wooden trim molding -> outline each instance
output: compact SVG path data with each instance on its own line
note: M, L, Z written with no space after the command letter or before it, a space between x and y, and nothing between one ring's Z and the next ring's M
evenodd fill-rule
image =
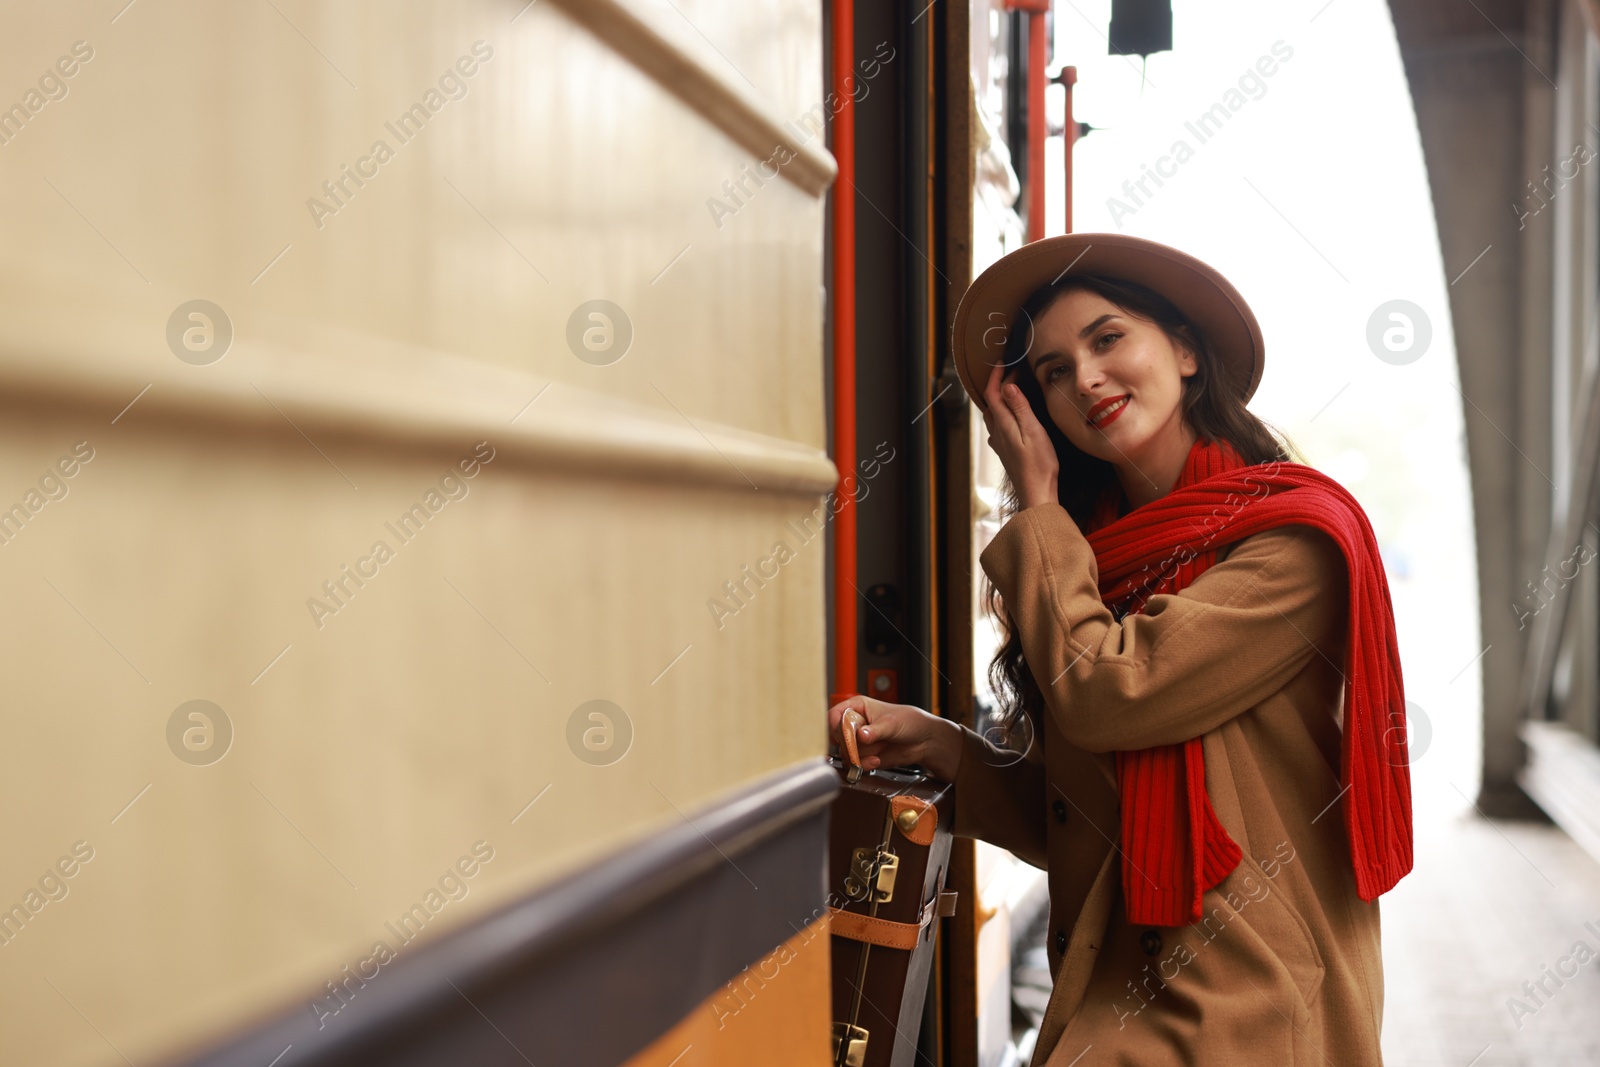
M355 993L334 1018L319 1018L307 1004L325 991L307 989L306 1001L284 1008L281 1015L179 1062L189 1067L282 1067L372 1064L411 1067L442 1063L621 1064L662 1036L751 964L826 917L825 891L829 818L839 774L820 758L762 777L728 800L575 875L399 957Z
M766 104L676 39L676 31L663 23L654 22L618 0L552 0L561 10L727 136L764 161L781 145L794 157L778 169L783 176L811 196L821 197L838 175L833 156L815 140L802 140L792 136L791 127Z
M387 339L295 321L262 321L218 363L196 368L169 357L152 361L127 354L128 340L149 334L149 322L101 303L97 316L69 341L49 334L44 325L64 320L45 314L16 315L12 334L0 340L0 405L93 411L125 428L211 429L231 436L245 430L376 445L395 451L453 452L485 439L512 465L673 485L704 485L803 496L829 493L838 482L838 471L821 448L688 416L681 406L691 398L669 396L657 385L661 405L643 404L454 354L425 350Z

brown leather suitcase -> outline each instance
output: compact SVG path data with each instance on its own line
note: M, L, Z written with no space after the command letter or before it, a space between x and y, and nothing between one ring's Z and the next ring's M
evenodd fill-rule
M861 771L845 755L828 758L841 777L842 789L831 811L828 897L831 941L835 1067L910 1067L917 1059L917 1042L940 918L954 914L957 893L944 889L951 851L954 810L953 787L912 767Z

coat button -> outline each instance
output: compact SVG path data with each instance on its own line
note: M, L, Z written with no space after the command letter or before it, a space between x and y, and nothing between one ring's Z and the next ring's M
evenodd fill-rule
M1140 935L1140 944L1142 949L1147 955L1154 956L1160 952L1162 947L1162 940L1160 935L1155 929L1147 929Z
M1067 818L1067 812L1065 803L1060 800L1056 800L1053 805L1053 813L1058 823L1065 823Z
M1064 955L1067 947L1067 936L1063 931L1057 930L1055 937L1055 948L1058 955Z

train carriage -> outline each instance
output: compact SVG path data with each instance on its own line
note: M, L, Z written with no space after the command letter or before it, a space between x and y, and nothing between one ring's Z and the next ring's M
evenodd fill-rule
M11 673L4 784L8 821L0 931L0 1062L84 1064L578 1063L819 1065L835 1061L826 853L837 779L817 714L830 691L872 691L975 722L975 517L996 474L948 363L948 320L967 279L1026 234L1017 199L1029 182L1028 14L995 2L949 5L490 0L454 6L282 0L244 6L139 1L8 10L0 122L0 405L4 637ZM955 841L933 978L913 1043L934 1062L1000 1062L1012 1044L1011 913L1038 906L1037 873L987 845Z

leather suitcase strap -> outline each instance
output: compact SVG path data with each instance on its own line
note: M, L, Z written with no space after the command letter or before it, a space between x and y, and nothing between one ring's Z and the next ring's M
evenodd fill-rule
M862 915L830 905L830 933L850 939L884 947L910 951L915 948L933 914L933 901L923 908L919 923L903 923Z
M883 947L912 951L921 939L925 930L934 917L947 917L955 913L956 892L946 890L939 893L925 904L917 923L905 923L866 916L830 905L830 934Z
M891 800L891 814L902 834L915 843L924 847L931 846L935 838L938 820L938 808L927 800L908 795L899 795Z

